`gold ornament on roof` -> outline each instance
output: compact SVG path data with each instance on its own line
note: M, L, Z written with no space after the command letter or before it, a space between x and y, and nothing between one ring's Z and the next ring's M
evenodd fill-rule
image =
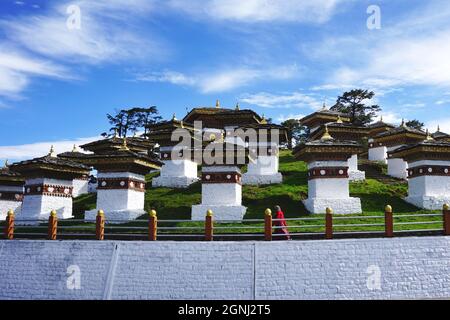
M259 123L263 124L267 124L267 121L264 114L262 116L261 122Z
M56 157L56 153L55 152L54 147L52 144L49 152L48 155L48 156L52 157Z
M218 100L216 100L216 108L220 108L220 101Z
M177 120L176 115L177 114L173 113L172 121L173 121Z
M237 103L235 109L237 111L241 110L240 109L239 103Z
M129 151L130 149L128 147L127 143L127 139L125 136L123 139L123 143L120 149L122 151Z
M325 131L321 139L322 140L326 141L331 140L333 140L333 138L330 134L328 130L328 126L326 124L325 126Z
M402 120L401 127L405 127L406 129L406 124L403 118Z
M72 152L77 152L77 150L78 152L77 147L75 143L73 146Z
M116 127L114 130L114 138L117 138L118 136L118 130Z
M430 141L434 140L430 133L428 129L427 128L426 133L427 137L426 135L426 141Z
M343 123L343 121L340 115L339 115L337 120L336 123L341 124Z
M324 101L322 108L322 110L327 110L326 104Z

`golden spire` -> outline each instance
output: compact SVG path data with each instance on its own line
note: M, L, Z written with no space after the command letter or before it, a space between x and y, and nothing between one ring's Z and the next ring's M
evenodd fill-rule
M177 120L176 115L177 114L173 113L172 121L173 121Z
M426 135L426 141L430 141L434 140L428 129L427 128L426 133L427 137Z
M73 146L72 152L77 152L77 150L78 152L77 147L75 143Z
M331 140L333 140L333 138L329 133L328 129L328 125L325 125L325 131L321 139L322 140L326 141Z
M238 111L240 110L240 107L238 101L236 104L235 110Z
M123 143L120 149L122 151L126 151L130 150L127 145L127 139L125 136L123 139Z
M261 122L259 123L263 124L267 124L267 121L264 114L262 116Z
M220 101L218 100L216 100L216 108L220 108Z
M338 115L338 119L337 119L336 123L341 124L343 123L343 121L340 115Z
M54 147L52 144L49 152L48 155L48 156L52 157L56 157L56 153L55 152Z
M324 101L322 108L322 110L327 110L326 104Z

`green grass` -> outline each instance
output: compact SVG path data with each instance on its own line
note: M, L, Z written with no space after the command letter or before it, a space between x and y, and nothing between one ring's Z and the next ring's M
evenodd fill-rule
M221 224L220 227L233 227L215 230L215 233L263 233L263 223L246 222L245 219L263 219L265 209L280 205L285 213L286 218L312 217L306 210L301 201L307 198L307 167L306 163L295 160L290 151L281 151L280 156L280 170L284 178L283 184L266 186L243 186L243 205L248 208L243 224ZM363 214L351 215L341 221L336 214L334 225L346 224L346 227L335 227L335 231L384 231L384 226L368 227L350 226L356 224L375 223L384 224L384 207L389 204L393 207L395 215L416 214L431 214L440 212L423 210L407 203L403 199L407 194L407 183L400 181L388 184L372 179L368 179L364 182L350 183L350 190L351 196L361 198ZM161 230L158 232L201 233L204 227L203 222L164 223L160 220L190 220L191 206L201 202L201 183L196 183L185 189L157 188L151 188L151 179L159 174L153 173L146 177L148 187L145 197L145 210L156 209L158 214L159 226L168 227L178 226L183 227L198 227L197 230L188 229L180 230ZM435 221L433 224L421 225L397 225L394 230L429 229L437 229L442 228L442 218L432 216L426 217L419 216L415 217L396 218L395 222ZM96 205L96 198L95 194L80 196L74 200L74 214L76 218L82 219L86 210L94 209ZM325 215L313 215L319 220L295 221L288 221L289 226L303 226L299 229L292 229L292 232L323 232L325 227L313 227L313 225L323 225ZM127 223L123 226L147 226L141 221ZM93 224L83 226L83 230L93 230ZM363 216L378 216L378 219L364 219ZM246 229L245 226L260 227L260 229ZM127 233L143 232L130 229ZM148 220L146 215L139 218L143 220ZM126 231L120 229L121 234Z

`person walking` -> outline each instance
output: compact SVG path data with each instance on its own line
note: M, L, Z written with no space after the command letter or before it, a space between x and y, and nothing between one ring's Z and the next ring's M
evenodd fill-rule
M289 234L288 227L284 216L284 212L282 211L280 206L276 205L275 208L276 215L275 216L275 220L273 223L273 227L274 225L275 229L274 233L281 236L276 236L276 239L287 240L291 240L291 238Z

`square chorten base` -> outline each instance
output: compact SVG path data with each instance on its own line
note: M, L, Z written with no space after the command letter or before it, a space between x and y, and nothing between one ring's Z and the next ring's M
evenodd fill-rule
M348 172L349 176L349 181L364 181L366 179L364 171L359 171L359 170L357 171L350 171Z
M196 177L190 177L182 176L176 177L164 176L160 176L158 177L153 178L152 183L152 187L158 187L179 188L186 188L190 186L192 184L200 180Z
M264 185L277 184L281 184L282 182L282 174L278 173L270 175L258 175L246 173L242 175L242 184L245 185Z
M105 219L106 223L115 224L126 223L126 221L130 221L135 220L142 215L146 214L145 210L133 210L123 210L111 211L105 212ZM85 222L95 222L98 211L97 208L93 210L87 211L85 213ZM116 220L123 220L123 222L119 221L113 221Z
M331 208L335 214L353 214L362 213L361 202L359 198L350 198L352 197L344 199L326 199L316 198L304 200L303 202L306 208L310 213L315 214L325 214L327 207Z
M226 205L193 205L192 208L192 212L191 219L194 221L204 221L208 210L212 210L213 214L214 220L220 220L239 221L243 220L243 218L246 212L247 208L243 206L235 205L228 206Z
M449 204L450 202L450 196L409 196L404 199L404 200L409 203L421 208L429 210L442 210L444 204Z

